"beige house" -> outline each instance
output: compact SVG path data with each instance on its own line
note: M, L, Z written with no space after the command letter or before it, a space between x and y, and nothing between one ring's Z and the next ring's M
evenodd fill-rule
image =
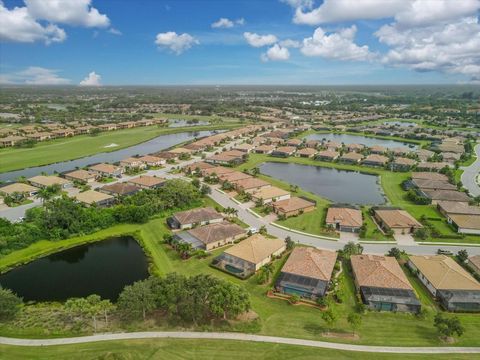
M164 165L166 162L166 160L158 157L149 155L144 155L146 156L139 157L138 160L141 161L147 165L147 166L152 167Z
M331 227L339 231L348 232L358 232L363 224L362 213L359 209L347 207L339 207L333 206L328 208L326 219L326 225Z
M137 169L143 169L147 166L146 165L143 161L138 158L133 157L129 157L120 161L120 166L124 168Z
M21 183L13 183L0 187L0 194L9 195L13 195L11 194L18 193L27 194L28 196L32 196L36 194L37 193L39 189L33 186L27 184Z
M252 200L257 201L262 200L265 205L272 202L290 199L290 194L289 192L274 186L263 188L259 190L252 193Z
M281 216L289 217L298 215L302 213L307 213L315 210L315 203L302 198L293 196L288 199L277 201L271 203L273 207L275 213Z
M27 138L22 136L6 136L8 137L0 138L0 147L12 147L21 142L25 140L27 140Z
M419 222L408 213L404 210L396 209L374 209L374 217L378 225L383 229L387 231L390 230L397 234L408 234L412 233L416 230L423 227Z
M72 182L66 179L58 177L59 176L48 176L40 175L28 179L31 185L32 185L39 188L44 188L49 186L58 185L62 188L68 188L72 186Z
M164 184L166 180L163 178L153 176L143 175L145 176L141 176L128 180L128 183L136 186L143 189L151 189L160 187Z
M219 213L214 209L210 207L206 207L204 208L198 208L190 210L175 213L171 218L167 219L168 225L173 229L187 229L192 228L196 226L200 226L215 223L219 223L223 221L223 215Z
M282 254L286 249L286 245L285 241L277 238L272 239L267 238L260 234L255 234L226 250L217 258L214 261L214 265L237 276L244 278L253 274L263 266L271 262L274 257Z
M102 163L91 166L90 166L89 170L99 176L106 177L120 177L123 172L123 168L113 165L105 163Z
M97 176L97 175L89 171L81 169L73 171L64 174L65 179L72 181L77 181L85 183L89 183L94 182Z
M250 178L246 178L238 180L232 182L237 190L239 191L243 191L251 193L259 190L263 188L267 188L271 186L271 184L263 180L253 177L248 177Z
M87 206L97 205L95 206L105 207L113 204L115 200L113 196L100 192L92 190L86 190L88 191L78 193L74 197L77 201L82 203Z
M469 273L450 257L443 255L436 255L434 256L410 256L408 262L408 266L413 270L417 272L417 276L429 291L442 305L446 309L452 311L480 311L480 283L473 278Z

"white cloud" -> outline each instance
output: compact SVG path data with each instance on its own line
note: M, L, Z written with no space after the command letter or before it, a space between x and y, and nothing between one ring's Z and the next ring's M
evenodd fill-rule
M78 84L81 86L102 86L101 81L101 76L93 71L94 72L90 72L87 77L86 77Z
M111 28L107 31L110 33L114 35L118 35L118 36L122 35L122 32L119 30L115 28Z
M33 18L29 13L26 7L16 7L11 10L7 9L3 4L4 3L0 1L0 30L0 40L7 41L31 43L37 41L41 41L47 44L54 42L63 42L66 38L66 34L64 30L53 24L49 24L45 26L42 25Z
M244 18L240 18L235 20L231 20L227 18L220 18L220 19L213 23L211 25L212 28L232 28L237 25L241 26L245 24L245 20Z
M261 47L269 45L271 45L277 42L277 38L276 36L271 34L265 35L260 35L255 33L245 32L243 35L246 40L249 44L250 45L254 47Z
M291 48L300 48L301 46L301 42L296 40L288 39L286 39L281 41L280 40L279 45L280 45L284 47Z
M214 28L230 28L234 27L234 22L231 20L227 18L220 18L219 20L211 24L211 27Z
M163 33L158 33L156 37L155 44L162 48L168 48L173 52L178 55L189 49L194 45L199 43L199 41L189 34L185 33L180 35L175 32L167 32Z
M35 66L31 66L26 69L21 71L8 74L3 74L0 78L0 84L17 84L40 85L63 85L68 84L71 82L69 79L63 78L58 75L59 70L49 69Z
M292 7L297 8L312 8L314 3L314 0L280 0L280 1L289 5Z
M480 78L480 25L477 17L467 17L446 25L440 24L422 27L404 28L396 23L382 26L375 34L381 42L392 48L382 57L382 64L405 67L418 71L439 71L449 73L456 73L469 76L473 79Z
M34 18L46 20L56 23L60 23L77 26L92 27L105 27L109 26L110 22L109 18L105 15L100 13L97 9L91 6L92 0L24 0L29 12Z
M275 44L266 51L265 53L261 54L261 59L263 62L272 61L285 61L289 59L290 57L290 53L288 49L288 48L280 46L279 44Z
M372 59L373 55L369 50L368 46L359 46L354 43L354 39L357 29L355 25L348 28L341 29L337 32L328 34L320 27L315 30L312 37L306 38L303 40L303 44L301 48L302 53L307 56L316 56L331 59L353 61L363 61Z
M294 23L313 25L317 25L322 23L326 23L355 20L360 19L375 19L391 17L400 11L406 8L412 0L389 0L387 5L386 0L325 0L319 7L307 12L302 6L297 6L294 18Z

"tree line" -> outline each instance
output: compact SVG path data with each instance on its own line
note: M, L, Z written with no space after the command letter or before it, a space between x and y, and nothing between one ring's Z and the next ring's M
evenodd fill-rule
M202 194L196 187L182 180L175 179L166 181L165 185L160 188L152 190L144 190L127 197L119 198L117 205L109 208L86 207L65 196L57 197L44 201L43 206L27 210L24 222L15 223L0 218L0 255L4 255L16 250L24 248L39 240L57 240L90 233L106 228L119 223L146 223L151 216L169 211L199 205Z

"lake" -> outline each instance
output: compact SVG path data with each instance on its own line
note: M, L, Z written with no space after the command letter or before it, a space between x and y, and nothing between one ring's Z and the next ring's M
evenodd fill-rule
M168 127L173 128L181 127L196 126L200 126L209 125L209 123L208 121L204 121L190 122L186 120L182 119L169 119L169 123Z
M295 164L293 163L285 163L265 162L260 167L261 173L294 185L298 185L299 187L336 203L341 203L365 205L377 205L386 203L383 195L378 176L352 171L341 170L317 166Z
M124 287L136 281L145 279L149 276L147 258L139 244L131 237L125 236L107 239L99 242L83 245L56 253L16 268L0 276L0 285L13 291L27 301L63 301L72 297L83 297L93 294L97 294L104 298L115 300Z
M416 148L417 146L413 144L405 142L393 140L382 139L370 137L359 135L343 134L327 133L317 133L315 134L307 135L305 138L308 140L314 140L321 141L324 139L340 143L349 144L357 143L358 144L362 144L369 147L375 145L379 145L387 148L404 147Z
M161 135L150 140L133 146L118 150L109 152L105 152L73 160L55 163L48 165L34 167L2 173L0 173L0 182L13 181L21 176L28 178L38 175L42 173L52 174L56 172L60 173L84 167L95 163L106 162L112 163L117 162L125 158L136 155L143 155L160 151L184 142L211 135L213 131L203 131L195 132L184 132L173 134Z

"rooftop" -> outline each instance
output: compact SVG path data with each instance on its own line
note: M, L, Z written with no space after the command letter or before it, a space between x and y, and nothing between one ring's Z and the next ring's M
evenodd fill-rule
M280 210L284 212L288 212L295 211L307 208L313 206L315 206L315 203L313 203L302 198L293 196L295 197L290 197L289 199L277 201L273 203L273 207Z
M236 257L254 264L258 264L276 252L285 247L285 241L277 238L273 239L266 238L260 234L256 234L225 250L225 253Z
M340 225L345 226L354 227L358 227L362 226L363 221L362 220L362 215L361 211L357 209L337 207L330 207L327 212L326 223L340 223Z
M228 222L221 222L223 223L218 223L201 226L187 231L190 234L205 244L208 244L235 237L246 233L244 229L239 226L239 225Z
M180 212L174 214L175 219L181 224L191 224L218 219L222 219L224 217L214 209L210 207L203 208L199 208Z
M74 196L76 200L89 205L103 201L112 199L114 198L110 195L106 194L92 190L86 190L88 191L78 193L78 194Z
M420 223L408 213L404 210L392 209L379 209L374 211L389 228L415 227L423 227Z
M329 281L331 277L337 256L336 252L309 247L295 247L282 269L282 272L298 275L321 280Z

